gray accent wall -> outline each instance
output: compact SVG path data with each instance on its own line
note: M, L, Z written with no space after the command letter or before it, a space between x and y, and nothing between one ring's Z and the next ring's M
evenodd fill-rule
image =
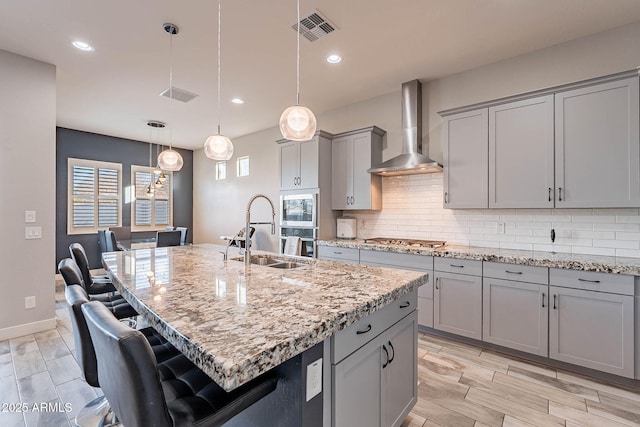
M149 143L57 127L56 131L56 263L69 256L68 248L71 243L78 242L84 246L92 268L101 268L97 234L81 234L67 235L67 199L68 177L67 158L76 158L118 163L122 163L122 177L123 189L131 185L131 165L149 165ZM187 226L190 230L187 241L192 241L193 231L193 151L174 147L183 157L184 165L181 171L174 173L173 194L173 226ZM122 226L131 226L131 203L122 202ZM155 233L134 233L134 237L150 237ZM156 163L154 146L152 161Z

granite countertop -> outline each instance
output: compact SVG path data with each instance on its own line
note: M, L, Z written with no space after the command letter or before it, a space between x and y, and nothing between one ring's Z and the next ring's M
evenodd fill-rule
M640 258L633 258L546 252L540 251L515 250L455 245L449 245L439 248L433 249L371 243L366 243L361 239L354 240L334 240L318 241L317 245L400 253L427 255L437 257L443 257L507 263L534 266L623 274L640 276Z
M179 247L144 249L103 254L103 263L123 296L147 321L224 389L230 391L274 367L312 347L339 331L426 283L428 275L424 273L379 267L361 266L313 259L295 260L307 264L303 267L286 270L256 265L245 268L244 263L236 260L223 261L223 245L193 245Z

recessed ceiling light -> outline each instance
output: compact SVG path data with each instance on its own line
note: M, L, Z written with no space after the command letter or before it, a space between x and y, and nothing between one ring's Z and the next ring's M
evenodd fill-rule
M242 104L245 102L242 99L238 98L233 98L231 101L232 103L237 104Z
M84 51L88 52L92 52L96 49L95 48L87 43L82 41L77 40L72 42L72 45L78 49Z
M341 62L342 59L340 55L335 54L331 54L326 58L327 62L334 64Z

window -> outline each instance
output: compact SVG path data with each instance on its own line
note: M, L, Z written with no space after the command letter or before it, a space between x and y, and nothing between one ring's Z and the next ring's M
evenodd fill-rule
M239 157L237 160L237 176L240 177L245 176L249 176L249 156L245 156L243 157Z
M131 211L131 217L132 231L144 231L161 230L172 224L172 174L169 172L162 173L149 167L131 165L131 169L133 188L133 199ZM151 183L151 193L147 191ZM161 182L163 178L165 182Z
M216 163L216 180L222 180L226 179L226 161L220 161Z
M98 228L103 228L121 225L121 182L122 164L80 159L68 158L68 198L67 221L67 234L86 234L97 233Z

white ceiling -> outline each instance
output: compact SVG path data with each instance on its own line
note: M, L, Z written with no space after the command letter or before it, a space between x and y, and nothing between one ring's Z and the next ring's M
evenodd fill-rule
M147 119L166 121L172 129L173 145L197 150L217 126L216 73L217 2L213 0L0 0L0 48L57 65L57 126L146 141L151 139ZM401 82L417 78L426 81L640 20L640 0L300 0L301 16L316 8L340 29L313 43L301 38L301 103L311 108L316 114L401 89ZM231 138L276 126L282 110L295 103L295 31L289 27L296 21L296 0L222 0L222 132ZM181 29L174 39L174 86L201 95L189 103L172 102L157 95L168 87L169 63L169 36L161 29L164 22L172 22ZM83 53L70 46L74 39L83 39L97 48L94 53ZM325 57L335 51L345 58L337 65L326 64ZM241 107L228 102L236 95L246 100ZM166 144L169 138L166 129L157 137Z

